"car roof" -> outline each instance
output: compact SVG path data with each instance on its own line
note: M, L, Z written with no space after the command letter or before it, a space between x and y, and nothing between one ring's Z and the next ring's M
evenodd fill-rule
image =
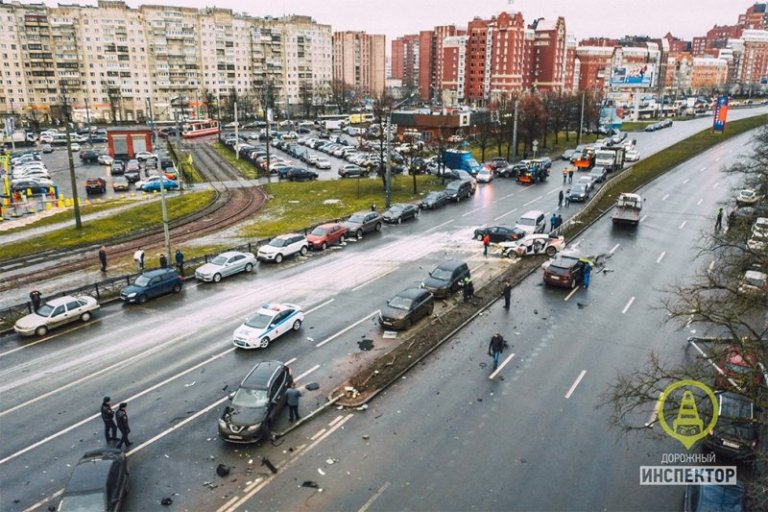
M401 291L395 295L397 296L412 299L416 298L425 293L425 289L415 287L411 287Z
M169 273L175 273L177 272L173 269L169 268L163 268L159 269L156 269L148 271L143 273L143 275L151 278L157 276Z
M74 300L78 300L78 297L68 295L66 296L59 297L46 301L47 304L54 307L68 303Z
M65 494L75 494L105 488L110 470L120 457L120 450L108 449L87 452L80 460L76 466L65 489Z
M268 360L257 363L242 381L241 386L250 387L264 387L268 386L275 372L284 367L282 362L274 360Z
M544 212L539 210L531 210L526 212L519 218L537 218L542 215L544 214Z
M241 255L245 254L239 251L228 251L226 252L220 253L219 256L227 257L228 258L237 255Z
M447 270L453 270L459 267L467 265L464 261L456 260L449 260L439 264L436 268Z

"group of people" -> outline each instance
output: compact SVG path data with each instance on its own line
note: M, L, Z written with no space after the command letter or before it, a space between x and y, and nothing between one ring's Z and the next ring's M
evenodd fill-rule
M558 208L565 206L565 207L569 207L570 201L570 188L568 188L565 192L565 193L561 190L559 191L558 198Z
M105 436L107 443L113 441L117 441L116 448L121 448L124 444L126 448L130 447L133 443L129 441L128 436L131 430L129 426L126 402L120 403L117 411L113 410L111 403L111 398L105 395L101 407L101 416L105 426ZM117 438L117 430L119 430L121 435L120 439Z
M715 230L719 232L722 228L722 222L724 214L724 210L721 206L718 210L716 214ZM736 220L736 215L735 211L731 211L728 215L727 220L728 227L729 229L735 224Z
M559 214L552 213L551 217L550 218L550 224L551 226L550 231L554 231L559 228L562 224L563 220L561 215Z
M575 169L572 167L567 167L562 170L563 176L563 184L570 183L572 183L574 173Z

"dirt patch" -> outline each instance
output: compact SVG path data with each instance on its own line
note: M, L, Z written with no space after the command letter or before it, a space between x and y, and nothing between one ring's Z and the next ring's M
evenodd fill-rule
M393 382L477 315L481 311L501 297L504 279L508 277L514 287L526 277L537 270L548 258L541 256L523 259L495 275L489 282L475 291L475 297L469 302L459 301L456 305L437 317L431 319L427 325L404 336L399 344L392 346L391 350L375 359L371 364L334 390L331 396L346 395L338 403L349 407L358 406L373 398L377 393Z

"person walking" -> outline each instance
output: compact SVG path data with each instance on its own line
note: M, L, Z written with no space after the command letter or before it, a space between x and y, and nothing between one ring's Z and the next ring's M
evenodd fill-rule
M509 309L510 307L511 293L512 287L511 283L509 279L505 279L503 288L502 293L505 302L504 309Z
M494 362L493 366L493 370L496 370L498 368L499 360L504 348L505 342L503 336L498 332L493 335L490 341L488 349L488 355L492 357Z
M105 246L101 246L101 247L98 253L98 257L101 265L101 272L106 272L107 262L107 255L106 251Z
M117 441L117 426L115 422L115 413L112 409L111 404L111 398L108 396L104 396L101 408L101 416L105 426L105 437L107 442L113 441Z
M286 391L286 401L289 411L289 422L298 421L300 418L298 410L299 404L299 400L302 394L299 390L295 388L295 384L291 382L289 387Z
M553 212L550 218L550 232L554 231L557 227L556 222L557 224L557 215L554 213Z
M159 259L160 267L164 269L168 267L168 260L165 254L166 253L161 253L159 257Z
M490 244L490 237L488 233L485 233L482 238L483 248L483 253L487 258L488 252L488 248Z
M124 402L119 405L119 408L116 414L116 419L117 427L120 431L121 437L116 446L117 448L121 448L124 443L126 447L130 447L133 443L128 440L128 435L130 430L126 408L128 404Z
M133 258L136 264L138 272L142 272L144 269L144 260L145 254L141 247L138 247L134 253Z
M722 207L718 209L717 213L715 226L715 230L718 231L722 229L723 209Z
M571 189L570 188L566 190L566 191L564 199L564 207L567 208L569 207L570 201L570 193Z
M182 252L178 249L177 248L175 255L175 260L177 269L179 273L183 278L184 276L184 256Z
M588 289L590 280L592 266L588 262L583 263L582 276L582 282L584 289Z
M29 295L31 303L32 303L33 311L37 312L40 307L42 300L42 296L40 291L33 289Z
M561 189L559 192L558 199L558 209L562 207L563 202L564 198L564 193Z

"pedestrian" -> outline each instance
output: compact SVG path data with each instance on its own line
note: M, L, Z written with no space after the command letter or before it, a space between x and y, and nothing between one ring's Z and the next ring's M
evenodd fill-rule
M571 189L569 187L566 191L564 199L564 207L568 208L570 203L570 193Z
M168 260L165 254L166 253L161 253L159 257L159 259L160 267L164 269L168 267Z
M377 210L377 207L375 203L372 203L370 207L371 211L374 212Z
M134 253L133 258L136 264L138 272L142 272L144 269L144 260L145 254L141 247L138 247Z
M736 221L736 214L734 210L732 210L729 214L727 218L727 225L728 229L731 229L735 227Z
M101 408L101 416L105 426L105 437L107 442L113 441L117 441L117 426L115 422L115 413L112 409L111 404L111 398L108 396L104 396Z
M488 233L485 233L482 238L483 248L483 255L487 257L488 252L488 248L490 244L490 237Z
M582 283L584 288L588 290L589 286L590 278L592 266L588 262L584 262L582 270Z
M42 297L41 293L37 290L33 289L29 295L31 303L32 303L33 311L37 312L40 307L42 301Z
M573 168L569 168L568 175L568 183L571 184L573 179L574 171L574 169Z
M557 215L554 213L553 212L550 218L550 225L551 227L550 232L555 230L557 227L556 222L557 224Z
M563 202L564 198L564 193L561 189L559 192L558 199L558 209L562 207Z
M563 222L562 216L559 213L557 216L557 228L561 227Z
M120 431L121 437L116 446L117 448L121 448L124 443L126 447L130 447L133 443L128 440L128 435L130 430L126 408L128 404L124 402L119 405L119 408L116 414L116 419L117 427Z
M495 371L498 367L500 356L504 348L505 342L503 336L498 332L493 335L490 341L488 349L488 355L492 357L494 362L493 369Z
M510 281L508 278L504 280L504 284L502 294L504 298L505 303L503 307L508 310L510 307L511 294L512 286Z
M563 176L563 184L566 184L568 176L569 171L567 167L565 168L564 168L562 172Z
M176 250L175 256L176 266L179 273L183 278L184 276L184 256L182 252L178 249Z
M473 297L474 293L474 286L471 278L469 275L464 278L463 283L463 300L466 302Z
M715 226L715 230L718 231L722 228L723 211L722 207L718 209L717 213Z
M288 389L286 391L286 401L289 411L289 422L293 422L299 420L300 418L298 410L299 404L299 398L303 395L299 390L295 388L295 384L291 382Z
M101 272L106 272L107 262L107 255L106 251L105 246L101 246L101 247L98 253L98 257L101 265Z

